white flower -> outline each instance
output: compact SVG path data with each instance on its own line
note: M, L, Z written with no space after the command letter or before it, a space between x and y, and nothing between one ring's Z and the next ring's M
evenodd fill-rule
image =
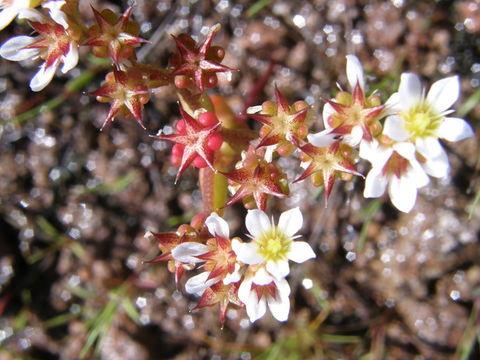
M384 105L380 105L378 97L373 94L367 98L365 95L365 85L364 72L361 64L358 58L353 55L347 55L346 70L349 87L351 93L342 92L337 95L337 98L329 100L324 106L322 115L324 123L325 130L315 134L308 135L308 141L318 147L324 147L329 145L333 142L339 140L353 147L358 146L363 139L370 141L372 137L372 132L371 127L381 116L385 115L384 110Z
M210 234L216 238L215 246L207 244L207 245L196 242L184 242L175 247L172 251L172 257L177 261L187 264L195 264L203 262L209 264L208 268L213 270L208 270L190 278L185 285L186 291L191 294L201 296L206 289L221 280L226 285L239 281L241 277L239 264L235 263L234 255L231 249L228 223L214 212L204 221ZM210 254L209 259L201 259L201 255ZM231 243L239 241L233 239Z
M7 26L24 10L29 9L38 5L42 1L36 0L0 0L0 30L2 30Z
M288 260L301 263L316 256L308 243L301 241L293 241L299 236L294 236L301 228L303 221L302 214L298 208L294 208L281 214L278 225L274 224L263 211L257 209L248 211L246 218L246 227L250 234L252 241L248 243L242 243L238 242L232 243L232 247L237 256L237 260L246 264L251 265L265 264L266 270L277 279L283 278L289 274L289 265Z
M30 82L30 86L33 91L40 91L46 87L52 79L61 63L63 62L62 73L66 73L75 67L78 62L78 45L76 41L72 39L68 31L68 24L66 20L66 15L59 9L64 5L65 1L51 1L44 4L44 7L49 9L51 20L45 17L37 11L32 9L24 10L19 14L19 18L23 18L29 20L32 26L41 34L35 37L23 36L14 37L5 42L0 48L0 56L11 61L20 61L30 59L36 59L41 56L46 60L40 67L39 71L34 75ZM41 27L35 26L42 23Z
M238 290L238 297L246 306L247 315L252 323L262 317L266 312L267 305L273 316L279 321L287 321L290 307L289 297L290 293L290 288L288 282L283 278L278 279L269 275L262 266L255 271L250 266ZM261 281L262 285L256 283Z
M367 175L365 183L364 196L368 198L376 198L382 196L388 185L388 192L391 200L394 206L401 211L408 212L412 209L415 203L417 195L417 189L427 185L430 180L415 157L415 148L413 144L405 142L403 143L396 143L391 146L385 146L379 145L375 139L369 147L365 146L361 149L360 156L371 162L373 167Z
M411 73L402 73L398 93L393 94L388 103L391 109L397 112L397 115L389 116L386 120L383 133L396 141L404 141L409 140L415 143L416 150L427 160L423 165L426 172L430 175L436 177L445 177L448 172L448 158L438 139L440 138L450 141L459 141L474 135L472 128L465 120L459 118L446 116L453 112L450 108L458 98L460 86L458 76L452 76L435 82L426 95L418 77Z

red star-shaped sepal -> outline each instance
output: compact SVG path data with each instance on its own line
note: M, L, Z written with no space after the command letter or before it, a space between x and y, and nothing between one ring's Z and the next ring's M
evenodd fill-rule
M221 328L223 329L226 318L226 314L228 306L231 303L238 306L242 306L243 305L238 296L238 289L240 284L239 282L230 284L225 286L222 281L220 281L205 290L200 299L197 305L193 310L205 307L211 307L218 303L220 307L219 318L220 316Z
M156 138L176 143L172 150L172 158L180 158L179 169L175 181L175 183L192 162L199 168L207 166L213 171L216 172L213 164L214 152L220 148L222 143L222 137L219 130L220 123L213 113L208 112L198 115L202 119L202 123L198 121L191 116L180 106L180 111L182 118L177 124L177 134L161 135L153 136Z
M333 132L340 135L346 135L350 134L355 126L360 126L363 132L363 139L370 141L381 132L382 127L379 121L381 114L386 107L380 103L380 99L378 95L373 94L366 98L360 85L357 83L352 94L343 91L339 92L334 100L324 100L333 108L334 112L326 119L330 127L335 129Z
M51 20L43 22L38 22L31 20L29 22L33 29L40 34L32 43L25 47L25 49L38 49L42 50L40 57L45 60L45 67L48 68L60 60L62 56L66 56L70 49L71 45L77 47L75 35L77 33L72 29L66 29L61 25Z
M115 64L118 66L121 59L127 59L135 55L134 48L140 44L149 42L137 36L139 33L139 28L138 23L130 20L130 16L133 9L132 7L128 8L123 15L117 18L117 15L109 9L105 9L100 12L92 7L95 18L97 24L91 26L88 31L90 38L82 45L92 46L94 55L98 57L105 57L110 56Z
M287 197L289 192L287 177L282 170L275 165L264 160L264 149L256 149L252 146L250 146L240 167L228 173L223 173L228 179L231 186L237 188L235 193L227 202L224 206L228 206L242 199L248 198L252 196L258 209L265 210L268 196L273 196L281 198ZM248 202L246 206L251 207Z
M212 46L213 36L221 29L218 23L210 29L206 38L202 44L198 47L194 39L186 34L182 34L177 37L173 36L178 49L178 54L173 55L170 62L174 69L173 76L185 76L190 79L201 92L206 88L212 88L216 86L217 82L217 78L216 74L220 72L235 71L235 70L219 63L224 59L225 52L224 49L218 46ZM184 81L176 81L177 86L183 87L187 85Z
M175 232L156 233L152 232L148 232L145 236L153 235L158 242L159 249L162 251L162 254L151 260L145 262L149 263L168 262L168 267L169 271L175 274L175 282L178 286L180 279L183 274L185 269L183 264L173 259L171 251L182 242L189 241L185 234L181 235Z
M147 237L152 236L158 241L159 248L162 253L153 259L145 262L148 263L152 263L167 262L169 271L175 274L175 282L178 288L179 281L185 270L191 270L195 265L187 265L175 260L172 255L172 250L180 244L184 242L197 242L204 243L209 237L208 231L203 227L206 215L201 213L193 217L190 225L184 224L179 226L176 232L164 232L162 233L148 232L144 235Z
M287 103L284 97L276 86L275 89L276 102L268 101L263 103L261 112L257 114L249 114L248 116L260 122L264 125L260 130L261 141L258 147L276 145L276 150L279 155L286 156L290 155L297 147L291 142L298 143L300 139L304 139L308 133L308 112L309 108L308 104L302 101L298 101L291 106Z
M153 68L147 65L135 64L136 65L120 70L114 67L113 72L107 74L105 81L100 88L90 94L96 96L98 101L111 103L110 109L104 122L102 129L118 115L121 114L134 117L141 126L145 129L142 119L142 114L143 106L150 100L149 89L169 84L169 79L168 74L161 70Z
M204 268L205 270L210 272L209 276L207 280L218 277L225 278L229 274L233 273L235 269L236 256L231 247L231 241L220 236L216 236L215 238L212 238L207 241L207 245L210 249L207 253L197 256L198 259L205 261Z
M312 175L312 182L317 186L324 186L326 204L327 203L335 181L337 174L342 175L346 180L353 175L364 177L361 173L357 172L353 162L353 149L347 145L343 144L339 141L336 141L327 147L317 147L309 143L306 144L300 148L302 152L303 161L309 162L308 166L304 172L294 182L301 181Z

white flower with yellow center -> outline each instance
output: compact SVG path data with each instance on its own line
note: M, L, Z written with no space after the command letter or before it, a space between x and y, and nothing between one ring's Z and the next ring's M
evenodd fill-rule
M435 177L446 177L449 165L446 153L438 140L439 138L451 141L459 141L473 136L473 129L464 119L446 116L453 112L450 108L459 97L459 81L458 76L452 76L435 82L426 95L419 78L414 73L404 73L401 77L398 93L393 94L387 103L392 111L398 114L387 117L383 131L384 134L396 141L413 141L416 149L426 160L422 165L428 174Z
M257 265L264 264L266 271L275 278L279 279L283 278L289 274L289 266L288 259L298 263L302 263L309 259L314 258L315 254L308 243L301 241L293 241L301 235L294 235L302 228L303 217L298 207L282 213L279 219L278 225L274 224L263 211L257 209L248 211L246 218L246 227L250 234L252 241L248 243L242 243L238 242L232 243L232 247L237 256L237 260L249 265Z

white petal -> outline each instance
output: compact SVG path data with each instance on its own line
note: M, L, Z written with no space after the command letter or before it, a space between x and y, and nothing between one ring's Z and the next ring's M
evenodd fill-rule
M438 136L445 139L449 141L460 141L467 138L474 136L474 132L472 128L464 119L452 117L446 117L438 130Z
M396 141L404 141L408 139L410 135L404 126L404 120L400 116L394 115L388 117L385 121L384 127L383 129L383 133L392 139Z
M238 282L241 279L240 266L239 264L235 264L235 268L233 272L226 275L224 279L223 280L224 285L228 285L229 284Z
M378 198L384 194L387 183L387 178L381 174L382 167L373 167L367 175L365 181L365 187L363 195L367 198Z
M303 216L299 208L297 207L284 212L280 216L278 224L278 228L284 232L288 237L291 237L297 233L301 229L303 222Z
M64 64L61 70L63 72L61 73L66 73L72 69L77 65L79 57L77 43L71 40L68 53L63 57L63 60Z
M280 279L286 277L289 273L290 269L289 268L289 264L287 260L280 260L275 262L273 261L268 261L266 265L266 268L269 273L277 279Z
M328 122L329 117L335 113L335 111L333 107L328 103L325 103L324 108L323 106L322 116L325 128L327 129L331 129L331 127L329 123Z
M401 75L401 79L399 87L399 98L402 110L407 110L413 105L417 104L421 100L423 95L420 80L416 74L410 73L404 73Z
M264 260L262 256L258 252L258 248L255 243L251 242L252 243L242 243L238 245L234 251L237 256L237 260L246 264L251 265L261 264Z
M219 281L219 279L215 278L207 280L210 273L208 272L203 272L199 274L190 278L185 284L185 288L186 292L190 294L194 294L198 296L201 296L205 290Z
M309 134L307 137L308 141L313 145L319 147L326 147L330 145L335 141L338 140L339 134L333 132L334 128L326 128L328 129L322 131L315 134Z
M210 234L214 236L219 236L224 238L229 239L229 227L227 222L216 213L212 212L210 215L205 221L205 225L206 225L208 229Z
M250 295L252 283L252 275L251 277L247 270L246 275L240 285L238 291L238 296L241 301L245 304L247 303Z
M358 125L353 127L350 133L350 134L344 136L343 142L348 145L352 147L356 147L361 141L363 137L363 130L361 126Z
M385 104L384 115L392 115L396 114L402 110L400 102L400 96L398 92L392 94L386 102Z
M414 183L409 179L405 177L398 178L397 176L392 176L388 187L389 193L390 198L394 206L401 211L407 213L411 211L415 204L416 199L417 195L417 189Z
M11 23L18 14L18 9L15 8L11 6L9 6L5 8L0 12L0 30L2 30Z
M274 298L269 296L267 299L268 306L272 314L277 320L282 322L287 320L288 318L290 307L290 302L288 296L287 297L281 296L276 297L278 298Z
M172 256L174 259L183 263L196 263L204 261L195 257L206 253L209 251L209 247L203 244L195 242L184 242L175 247L172 251Z
M289 259L297 263L302 263L308 260L316 257L316 256L310 245L306 242L300 241L294 241L291 245L290 250L288 254L288 259Z
M249 232L254 239L262 235L264 232L269 230L272 226L270 221L267 215L263 211L256 209L252 210L249 210L246 216L246 227Z
M396 143L392 146L395 151L403 157L409 160L411 160L415 159L415 152L416 152L414 144L407 142L398 142L400 143Z
M44 16L38 11L30 8L26 8L19 11L18 18L21 19L25 19L41 23L46 23L48 19Z
M372 162L374 161L370 159L374 159L379 145L378 141L376 139L372 139L372 141L369 141L364 139L360 141L359 152L359 156L364 159L368 160L368 161Z
M281 297L285 297L288 298L289 294L290 296L291 290L288 282L285 278L281 278L279 279L274 279L274 282L276 286L278 293Z
M69 26L67 20L66 14L62 11L61 10L62 7L65 3L65 1L50 1L43 4L42 7L49 9L49 14L52 19L58 24L62 25L67 30Z
M406 175L415 185L417 189L427 185L429 182L429 177L419 163L415 160L411 160L410 163L410 167Z
M459 80L458 76L450 76L452 77L445 78L435 82L431 87L427 95L427 100L438 112L442 112L449 109L455 102L459 98L460 88Z
M367 142L363 144L360 150L363 151L362 158L366 159L375 167L383 167L388 160L391 156L393 152L393 148L390 146L381 146L377 144L379 143L375 140L369 143Z
M352 91L358 83L363 90L365 87L364 78L364 74L362 66L358 58L354 55L347 55L346 72L348 81Z
M257 284L258 285L266 285L272 282L273 280L272 276L266 271L264 267L261 267L256 271L254 276L253 277L253 283Z
M49 67L45 67L45 63L41 66L39 71L33 77L30 82L30 86L31 90L37 92L43 90L51 81L58 67L59 62L57 61Z
M266 300L263 296L260 300L258 300L257 295L253 290L250 294L246 304L247 315L249 316L250 322L254 322L264 316L266 312Z
M444 151L437 138L431 137L425 138L418 138L415 144L416 148L420 154L424 156L427 160L436 158L440 156Z
M442 148L442 152L436 157L427 159L425 163L422 164L424 169L428 175L438 178L444 178L448 175L449 167L448 157L445 151Z
M23 48L29 45L36 40L34 37L24 36L17 36L10 39L3 44L0 48L0 56L8 60L13 61L20 61L33 58L38 55L38 49L25 49Z
M258 300L256 292L251 290L252 281L250 276L246 276L242 282L239 287L238 294L239 299L245 304L247 312L248 317L252 323L263 316L266 311L266 303L265 299Z

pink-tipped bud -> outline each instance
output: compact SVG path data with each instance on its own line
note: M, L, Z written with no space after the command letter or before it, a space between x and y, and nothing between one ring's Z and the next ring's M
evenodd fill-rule
M203 213L199 213L194 216L191 221L190 224L194 229L199 230L203 227L204 224L207 217L207 214Z
M193 165L198 168L204 168L208 166L208 165L205 160L201 157L197 155L193 161Z
M172 166L177 167L179 167L181 165L182 157L176 156L172 154L171 158L170 156L170 161L172 165Z
M221 147L223 140L221 134L218 132L214 132L208 139L207 145L209 149L210 149L213 151L217 150Z
M218 119L214 112L205 112L203 113L202 113L198 116L198 120L204 127L212 126L218 123L219 120Z
M180 144L175 144L172 148L172 155L178 157L182 158L184 151L184 145Z
M289 156L292 154L295 149L295 148L291 143L283 142L276 148L276 150L279 155L284 157Z
M185 133L186 128L185 123L183 119L181 119L176 123L175 127L178 133L183 134Z
M188 87L193 84L192 83L190 79L186 76L182 75L177 75L179 76L175 76L174 82L176 87L180 89L183 89Z
M207 75L205 87L209 88L213 88L217 86L218 82L218 78L217 78L216 74L212 74L208 76Z

